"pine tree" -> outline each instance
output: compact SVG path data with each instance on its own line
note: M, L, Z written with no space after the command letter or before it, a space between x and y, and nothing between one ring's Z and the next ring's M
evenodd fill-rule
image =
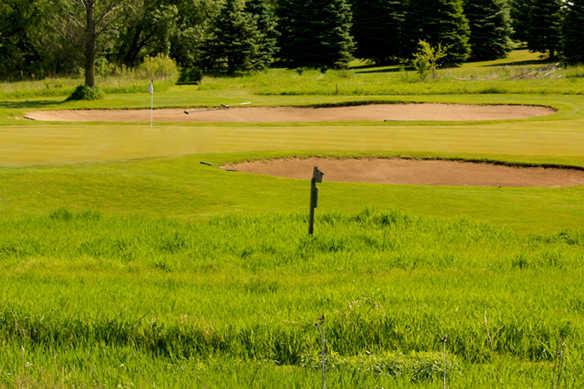
M23 78L29 76L39 69L41 60L39 53L33 43L31 30L39 23L40 19L37 4L30 1L23 1L9 0L0 4L0 79Z
M272 64L279 49L278 46L278 38L279 34L277 30L277 18L272 8L268 6L265 0L249 0L246 2L245 11L250 14L251 14L255 21L260 37L258 43L258 57L261 66L268 66Z
M282 0L279 7L280 27L281 36L280 41L282 63L291 67L343 67L347 65L354 49L354 42L351 34L352 20L352 15L350 7L346 0Z
M533 0L511 0L510 5L510 13L512 21L513 35L513 39L523 42L527 42L528 39L529 21L530 10L532 5Z
M563 53L567 62L572 63L584 63L584 0L571 0L571 2L567 4L567 11L563 31Z
M464 14L462 0L410 0L408 10L406 25L406 43L404 47L406 55L411 56L418 46L419 41L423 40L435 47L439 45L446 48L447 54L443 61L447 65L458 65L468 59L470 52L469 36L470 32L468 21Z
M353 33L357 46L356 55L361 58L371 59L378 63L383 63L395 61L402 55L402 31L405 20L405 5L403 1L399 0L352 0L353 20Z
M533 0L531 8L530 6L528 36L527 38L528 48L532 51L544 53L549 52L551 58L556 57L560 49L561 43L561 36L562 16L561 12L562 0Z
M465 13L469 21L470 31L471 59L476 60L491 60L505 57L510 50L510 41L511 29L508 6L505 0L465 0Z
M210 30L201 48L202 56L202 67L207 71L220 74L233 74L255 70L264 66L260 52L260 44L262 36L258 30L255 19L244 9L245 3L241 0L227 0L212 22Z

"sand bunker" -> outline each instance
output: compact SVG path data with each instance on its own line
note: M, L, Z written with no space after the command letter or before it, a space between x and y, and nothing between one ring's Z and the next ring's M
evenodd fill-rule
M584 185L584 170L553 168L512 167L483 163L476 163L453 161L394 159L338 159L310 158L308 159L285 159L249 162L223 166L227 170L250 172L275 176L302 179L310 179L314 165L318 166L325 174L325 181L357 182L392 184L470 186L531 187L558 187Z
M162 122L324 122L359 121L469 121L518 119L551 114L555 112L552 108L540 106L500 105L425 104L372 104L367 105L319 108L297 107L241 107L198 109L160 109L154 111L154 120ZM60 111L42 111L27 113L25 117L32 120L81 122L96 121L127 122L148 121L150 117L150 110L62 110Z

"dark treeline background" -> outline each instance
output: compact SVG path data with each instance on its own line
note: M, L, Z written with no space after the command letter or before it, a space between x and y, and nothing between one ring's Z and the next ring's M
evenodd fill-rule
M133 68L147 57L167 56L175 60L185 74L235 74L273 66L335 68L345 67L352 58L368 59L377 64L403 63L411 58L421 40L447 49L443 65L456 65L468 60L487 60L505 57L514 42L524 42L530 50L548 54L552 58L572 62L584 62L584 0L243 0L1 0L0 5L0 78L10 80L77 74L84 69L87 84L92 86L96 65L98 73L109 66Z

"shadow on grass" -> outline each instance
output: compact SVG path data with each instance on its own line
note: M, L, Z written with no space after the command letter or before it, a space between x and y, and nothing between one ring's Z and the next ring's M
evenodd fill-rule
M486 65L482 65L485 67L493 67L514 66L519 66L538 65L542 65L551 64L556 62L558 61L547 59L542 59L538 60L526 60L510 62L494 64Z
M356 74L366 74L385 73L394 73L399 72L403 70L410 70L409 68L405 67L388 67L390 68L385 68L381 69L377 68L361 70L355 71Z
M22 101L0 101L0 109L17 109L36 108L40 108L52 105L58 105L63 103L67 100L26 100Z

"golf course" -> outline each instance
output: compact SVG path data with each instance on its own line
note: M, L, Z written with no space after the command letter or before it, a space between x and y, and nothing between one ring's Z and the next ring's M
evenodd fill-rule
M414 71L397 66L365 66L359 62L344 70L290 70L277 68L235 77L204 77L197 86L154 81L154 111L150 111L149 79L98 78L106 97L90 101L67 101L78 80L68 78L0 83L0 387L225 387L290 388L319 387L325 373L328 387L393 388L418 387L499 388L584 387L584 67L559 67L526 50L514 50L506 59L468 63L438 70L437 77L421 81ZM323 171L313 237L307 234L311 173L315 165Z

